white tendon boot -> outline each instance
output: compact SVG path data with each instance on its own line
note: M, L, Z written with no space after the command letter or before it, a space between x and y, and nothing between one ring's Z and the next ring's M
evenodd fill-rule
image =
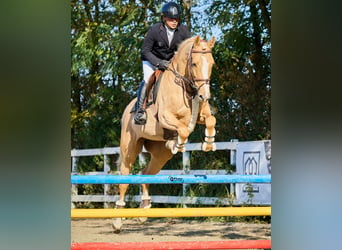
M209 136L209 133L207 129L205 129L205 138L203 143L202 144L202 151L204 151L206 152L210 150L212 151L216 151L216 147L215 138L216 131L214 128L214 132L212 136Z
M114 233L120 233L121 229L123 225L123 221L122 223L123 218L114 218L112 224L113 230L114 228ZM125 207L126 203L123 201L118 200L117 202L116 200L116 205L115 209L123 209Z
M141 201L140 208L148 209L151 208L151 197L149 196L142 196ZM146 217L138 217L140 222L142 223L146 222L148 218Z

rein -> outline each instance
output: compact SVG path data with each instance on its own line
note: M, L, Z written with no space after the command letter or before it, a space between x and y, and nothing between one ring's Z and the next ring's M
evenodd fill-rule
M184 76L177 72L172 61L171 66L173 67L167 67L167 70L170 70L176 77L174 82L178 85L182 87L186 96L183 94L183 98L191 99L191 105L192 107L190 123L188 125L188 131L191 133L194 129L197 120L200 100L198 93L199 89L210 82L210 78L206 79L196 78L193 73L192 68L192 53L202 53L200 54L212 53L211 50L202 51L204 50L196 50L192 47L188 56L185 72L186 75L188 71L189 77ZM204 81L204 83L197 87L196 85L196 81ZM187 106L186 102L183 103Z
M185 90L187 94L190 94L189 99L192 97L192 98L197 95L199 89L205 85L205 84L209 84L210 80L209 78L207 79L195 78L191 69L192 65L192 54L195 53L202 53L200 54L212 53L211 49L207 51L199 50L195 50L192 48L190 52L188 57L187 64L186 72L188 71L190 75L190 79L184 76L183 76L176 71L172 61L172 68L168 67L167 69L171 71L176 77L177 78L182 80L180 81L175 80L175 83L181 86ZM203 81L205 82L198 87L197 87L195 83L197 81ZM186 86L190 86L190 90L187 90ZM184 82L188 84L185 86Z

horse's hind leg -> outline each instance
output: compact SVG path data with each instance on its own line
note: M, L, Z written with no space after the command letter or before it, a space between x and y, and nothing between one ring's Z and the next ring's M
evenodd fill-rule
M150 161L146 167L142 170L142 174L145 175L153 175L157 174L170 158L172 158L172 154L169 149L168 150L165 146L165 142L159 141L147 141L146 140L145 145L146 150L150 153L151 157ZM149 184L142 184L142 194L140 207L143 208L150 208L151 206L151 199L149 195ZM140 217L139 219L141 222L145 222L148 219L144 217Z
M130 140L121 141L120 147L121 151L120 157L121 157L120 167L120 171L121 175L128 175L138 155L141 151L142 149L143 141L139 139L136 143L131 137ZM119 192L120 190L119 200L116 201L116 208L119 209L124 208L126 204L124 200L125 194L128 188L129 184L119 184ZM115 218L112 225L115 233L119 233L121 228L123 224L122 222L122 218Z

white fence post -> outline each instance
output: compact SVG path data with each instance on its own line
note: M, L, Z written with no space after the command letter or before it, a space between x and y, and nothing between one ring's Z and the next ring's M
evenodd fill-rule
M182 160L183 170L183 174L189 174L190 172L190 152L188 151L182 153ZM184 184L182 185L183 189L182 191L183 199L186 196L188 188L189 188L189 184ZM181 204L184 206L182 207L187 207L186 204Z
M78 157L74 156L72 156L72 167L71 171L72 173L76 173L77 171L77 167ZM77 185L73 184L71 186L71 191L72 195L77 195L78 193ZM71 208L75 208L75 206L74 202L71 202Z
M104 198L105 200L104 204L104 208L109 208L109 203L105 201L107 201L108 200L108 196L109 186L110 188L109 184L104 184ZM109 159L107 154L104 154L104 174L108 174L110 172Z
M235 149L230 150L230 163L232 166L236 166L236 154L237 156L236 146ZM235 195L235 185L234 183L230 183L230 195ZM232 142L236 142L237 144L238 140L239 139L233 139L229 140Z

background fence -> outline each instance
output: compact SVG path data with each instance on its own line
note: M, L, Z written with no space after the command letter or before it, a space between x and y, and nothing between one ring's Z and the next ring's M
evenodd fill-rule
M213 205L217 204L228 205L240 205L244 203L243 200L227 198L209 197L198 197L186 196L186 191L189 184L183 184L183 193L181 196L151 195L152 203L161 203L182 204L184 207L187 204L194 204ZM72 174L79 174L77 171L77 164L80 157L99 156L103 156L103 171L86 172L85 175L98 175L119 174L119 170L116 166L116 171L112 169L109 163L109 155L118 155L120 151L119 147L106 147L108 148L84 149L74 149L71 151L72 163L71 170ZM226 170L202 170L191 169L190 158L190 153L193 151L201 151L201 143L188 143L186 146L186 152L182 153L182 170L172 170L162 169L158 175L223 175L228 174ZM104 208L108 208L110 203L112 203L118 200L118 195L107 195L111 184L104 184L103 194L85 195L79 195L77 184L72 184L72 194L71 196L72 208L75 208L75 202L103 202ZM222 150L227 151L227 156L230 160L230 164L235 166L237 161L237 152L239 141L235 140L228 142L216 142L217 150ZM231 183L229 197L234 197L236 191L240 192L241 190L240 184ZM264 198L262 201L254 201L253 204L270 205L270 197L267 197L266 202ZM142 196L138 195L134 195L128 198L132 201L140 202ZM143 154L139 154L139 165L145 165L146 163ZM256 189L259 193L259 185L255 188L253 187L248 191L255 192ZM244 173L247 174L264 174L259 171L256 171L252 173ZM248 151L248 160L252 152ZM249 143L258 143L265 141L258 141ZM259 184L262 185L271 185L269 184Z

